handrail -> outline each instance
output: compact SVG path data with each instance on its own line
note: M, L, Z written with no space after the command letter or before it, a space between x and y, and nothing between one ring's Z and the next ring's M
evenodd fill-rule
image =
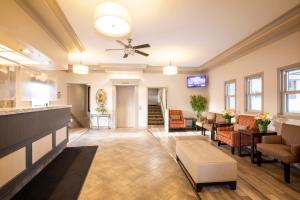
M158 94L160 99L160 104L162 105L160 105L162 109L161 108L163 117L164 121L165 119L165 113L167 109L164 104L162 97L162 94L160 93Z

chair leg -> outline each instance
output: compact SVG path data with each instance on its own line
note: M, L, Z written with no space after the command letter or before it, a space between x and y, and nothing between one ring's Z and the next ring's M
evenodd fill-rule
M290 164L282 163L284 167L284 179L286 183L290 183Z
M258 151L257 152L257 166L261 167L259 166L261 166L261 161L262 153Z
M235 147L231 147L231 154L234 155L235 151Z
M231 190L236 190L236 188L237 182L235 181L231 182L230 181L229 186Z
M218 141L218 146L222 145L221 144L221 141Z

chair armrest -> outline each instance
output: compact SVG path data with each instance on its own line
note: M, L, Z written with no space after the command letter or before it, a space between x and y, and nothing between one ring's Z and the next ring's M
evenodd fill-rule
M296 156L296 158L300 159L300 144L291 144L291 150L292 154Z
M262 139L262 143L269 144L282 144L282 137L277 135L272 135L268 136L263 136Z
M217 131L233 131L234 130L233 126L229 126L227 127L219 127L218 126Z

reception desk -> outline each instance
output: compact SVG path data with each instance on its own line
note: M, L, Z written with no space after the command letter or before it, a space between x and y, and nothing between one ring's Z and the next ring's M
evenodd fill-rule
M9 199L36 175L65 148L68 140L68 124L70 120L70 106L48 106L50 107L32 108L28 108L0 109L0 199Z

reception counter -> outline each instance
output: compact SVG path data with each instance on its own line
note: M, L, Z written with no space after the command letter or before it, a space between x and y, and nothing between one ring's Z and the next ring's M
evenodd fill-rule
M9 199L27 183L60 153L66 146L68 139L68 124L70 120L70 106L48 106L50 107L28 108L0 109L0 199Z

